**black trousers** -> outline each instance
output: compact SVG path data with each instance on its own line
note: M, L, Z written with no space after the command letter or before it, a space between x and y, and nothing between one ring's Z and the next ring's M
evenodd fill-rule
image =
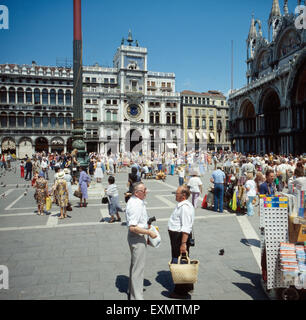
M183 233L181 232L176 232L168 230L169 234L171 247L171 253L172 259L177 258L180 256L180 248L182 240L182 237ZM174 290L173 291L178 294L183 295L187 295L189 291L193 290L194 286L193 284L175 284ZM189 241L192 237L192 234L190 234L187 241L187 248L188 256L190 253L190 245Z
M32 177L32 170L26 170L26 173L25 180L29 179L28 178L29 175L30 177L29 178L31 181Z

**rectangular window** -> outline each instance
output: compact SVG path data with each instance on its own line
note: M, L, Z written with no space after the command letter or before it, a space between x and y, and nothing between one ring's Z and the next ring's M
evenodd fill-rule
M107 100L106 103L107 105L111 105L111 100Z
M115 79L113 78L111 78L110 81L111 84L114 84L115 83Z
M109 83L109 79L108 78L104 78L104 83Z
M188 129L191 129L192 127L192 119L190 118L188 118Z
M95 83L97 82L96 78L92 78L92 82Z

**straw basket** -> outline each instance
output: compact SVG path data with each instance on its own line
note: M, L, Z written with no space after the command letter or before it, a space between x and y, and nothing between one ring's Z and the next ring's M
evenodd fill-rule
M190 260L187 253L186 258L188 263L186 264L181 264L181 260L182 256L181 255L178 259L178 264L173 264L169 261L169 266L174 284L193 284L197 282L198 276L199 261L197 260Z

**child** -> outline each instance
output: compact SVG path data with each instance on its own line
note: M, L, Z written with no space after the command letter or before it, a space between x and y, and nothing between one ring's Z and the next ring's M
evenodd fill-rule
M24 178L24 162L25 161L21 160L20 169L21 174L21 178Z
M108 196L109 200L108 207L109 213L111 217L109 223L113 223L116 221L121 223L121 219L119 215L119 212L123 212L122 208L120 207L119 200L119 196L117 187L115 183L115 178L111 175L108 179L109 186L105 190L105 195ZM117 219L114 218L115 214L117 217Z

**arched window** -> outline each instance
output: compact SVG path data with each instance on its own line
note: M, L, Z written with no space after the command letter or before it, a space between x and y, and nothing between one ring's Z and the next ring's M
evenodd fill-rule
M15 88L11 87L9 90L9 103L16 103L16 92Z
M42 117L42 120L43 128L47 128L49 123L49 121L48 114L44 113Z
M66 117L66 127L69 128L71 127L71 120L72 118L70 114L67 114Z
M7 103L7 91L5 87L2 87L0 90L0 102L3 103Z
M64 126L64 116L61 112L58 116L58 123L60 128L63 128Z
M34 104L39 104L41 103L40 94L40 90L36 88L34 91Z
M41 124L41 118L39 113L35 113L34 118L34 124L35 128L40 128Z
M155 123L158 124L160 123L160 116L158 112L157 112L155 116Z
M7 127L7 114L4 112L3 111L0 115L0 119L1 127L3 128Z
M48 91L47 89L43 89L42 92L42 104L46 105L50 104L48 102Z
M56 115L55 114L51 114L50 119L50 123L52 128L55 128L56 126Z
M152 112L150 112L150 123L153 124L154 122L154 113Z
M27 88L26 91L26 103L32 103L32 90L29 88Z
M17 120L18 118L17 122L18 120L18 127L22 127L23 129L24 125L24 114L21 112L19 112L18 115Z
M176 113L173 113L172 116L172 124L176 124Z
M53 89L51 89L50 94L50 104L56 104L56 91Z
M71 92L72 91L68 90L66 92L66 105L70 106L72 102L71 99Z
M16 126L16 114L14 113L10 113L9 116L9 127L11 128L15 128Z
M167 113L166 120L168 125L169 124L171 123L171 118L170 113Z
M33 121L32 114L28 113L26 116L26 127L28 128L32 128L33 124Z
M17 93L17 102L22 104L23 102L24 104L24 90L22 88L18 88Z
M64 103L64 93L62 89L61 88L58 92L58 103L59 105L63 105Z

